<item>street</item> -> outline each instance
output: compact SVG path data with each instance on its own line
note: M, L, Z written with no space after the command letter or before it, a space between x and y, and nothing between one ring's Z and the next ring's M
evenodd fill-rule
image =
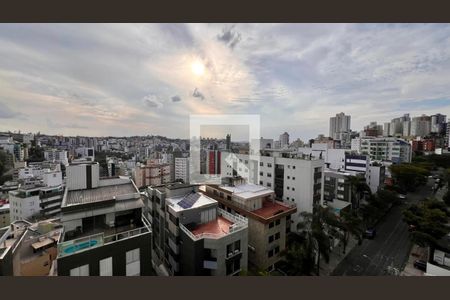
M409 238L408 225L403 222L402 211L409 203L415 203L431 195L432 180L429 179L427 185L419 187L414 193L407 194L407 204L395 206L382 218L376 227L377 233L376 237L372 240L365 239L361 245L355 246L333 271L330 275L343 276L366 276L389 275L386 271L391 266L401 271L408 258L412 243Z

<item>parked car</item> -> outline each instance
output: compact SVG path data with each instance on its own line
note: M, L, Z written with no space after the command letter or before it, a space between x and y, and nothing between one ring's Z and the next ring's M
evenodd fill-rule
M414 266L415 268L423 271L426 272L426 269L427 265L426 261L422 260L417 260L414 262Z
M370 228L366 229L365 233L365 237L369 239L371 239L375 238L376 234L376 230L373 228Z

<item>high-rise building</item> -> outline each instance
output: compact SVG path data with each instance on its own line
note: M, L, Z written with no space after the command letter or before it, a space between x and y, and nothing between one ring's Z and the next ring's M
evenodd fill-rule
M402 128L403 126L403 134L401 134L405 137L409 137L411 134L411 121L407 120L408 121L403 121Z
M424 137L430 134L431 130L431 117L429 116L423 115L418 117L414 117L411 122L411 135L413 136L420 137Z
M234 215L219 207L219 202L199 191L199 186L179 183L174 183L161 186L149 187L147 191L148 198L147 202L148 214L152 221L153 236L152 255L152 263L158 275L188 275L233 276L247 270L248 252L248 219L240 215Z
M329 136L334 139L339 139L339 133L346 132L350 132L351 122L351 116L347 115L346 115L342 112L333 117L330 118L330 132Z
M450 119L448 119L448 122L446 124L446 147L449 148L450 148Z
M431 132L434 133L441 134L445 133L445 131L446 115L443 115L439 113L438 114L432 115L431 118Z
M279 139L280 143L280 147L283 148L287 148L289 145L289 134L286 132L284 132L284 133L280 135Z
M383 135L384 137L388 137L390 134L390 122L385 122L383 128Z
M189 158L175 158L175 175L174 179L176 180L180 180L184 183L189 183L189 179L190 169L189 170L190 165Z
M224 154L222 160L222 176L228 177L234 176L237 169L245 175L249 172L248 178L248 182L266 187L275 191L275 199L288 203L295 203L299 212L312 212L314 204L319 204L322 179L322 174L324 166L324 160L312 155L297 154L296 151L267 149L262 151L262 156L257 156L242 154ZM293 217L293 230L299 221L298 214Z
M159 185L171 182L170 164L165 163L161 163L157 160L148 160L146 165L137 165L134 170L134 179L137 187L140 188L147 186L155 185Z
M284 250L286 247L286 234L291 230L291 217L296 211L295 204L276 201L273 190L265 187L247 183L241 177L229 177L224 179L221 185L206 185L206 194L219 202L219 207L237 217L243 216L248 219L248 245L250 249L248 253L249 267L254 270L265 270L269 271L273 270L278 262L282 259Z
M53 271L59 276L135 276L152 274L151 259L151 225L143 214L144 203L141 198L139 191L131 179L125 178L99 178L99 173L98 163L88 162L68 166L67 189L62 203L61 222L64 227L64 233L58 242L56 266Z
M356 151L361 154L369 155L370 160L390 161L394 163L401 163L405 162L407 163L411 162L412 154L411 145L407 142L401 139L396 138L392 137L372 138L367 137L365 138L356 138L360 140L359 143L352 143L352 150Z
M226 137L226 149L227 151L231 151L231 134L227 134Z
M44 153L44 157L46 161L54 162L58 162L64 165L68 165L68 158L67 151L63 150L52 149L50 150L45 150Z
M220 174L221 172L221 151L217 150L207 150L206 153L206 174Z

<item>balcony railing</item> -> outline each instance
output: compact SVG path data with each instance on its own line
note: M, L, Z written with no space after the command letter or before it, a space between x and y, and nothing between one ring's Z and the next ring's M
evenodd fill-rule
M138 236L146 233L151 232L151 225L145 217L142 217L143 227L137 228L111 235L105 237L103 233L94 234L89 236L67 241L62 243L58 244L58 257L62 257L71 255L86 250L92 249L107 244L126 239L132 237Z

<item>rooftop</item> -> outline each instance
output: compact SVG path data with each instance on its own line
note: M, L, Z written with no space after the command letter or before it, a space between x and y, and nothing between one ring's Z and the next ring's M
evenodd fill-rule
M276 201L269 201L265 200L262 204L262 207L256 210L252 211L252 213L265 219L268 219L282 213L289 211L293 209L293 207L290 207L280 202Z
M99 187L91 189L76 190L68 191L67 196L65 200L62 205L63 207L67 206L78 205L101 202L115 199L122 196L122 197L131 196L135 194L139 194L137 190L131 180L125 180L121 178L115 178L111 179L104 179L99 181Z
M218 216L216 219L207 223L201 224L194 229L191 229L192 234L198 237L204 234L209 234L217 236L224 236L230 233L230 226L234 224L234 223L229 220L228 220L221 216Z
M273 194L273 190L266 188L267 187L251 184L246 183L238 185L234 186L230 186L222 185L219 187L224 190L232 193L240 198L249 199L257 197L261 197Z
M207 205L216 203L217 201L201 193L197 192L192 192L184 195L166 198L166 202L168 202L171 207L176 211L181 211L187 209L198 208Z

